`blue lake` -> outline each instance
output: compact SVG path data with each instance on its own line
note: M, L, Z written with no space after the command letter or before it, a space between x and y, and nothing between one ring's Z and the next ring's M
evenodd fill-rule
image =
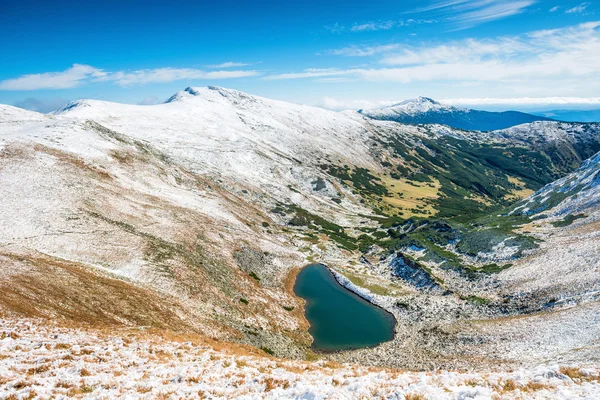
M309 332L314 340L312 347L316 350L323 351L332 351L371 347L393 339L394 333L395 318L388 312L372 304L341 286L325 266L318 264L313 264L304 268L297 276L294 289L296 295L306 300L305 313L310 325Z

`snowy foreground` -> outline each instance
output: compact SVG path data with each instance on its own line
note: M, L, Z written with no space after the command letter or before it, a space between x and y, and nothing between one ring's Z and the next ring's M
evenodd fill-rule
M104 330L61 327L40 320L4 318L0 320L0 399L59 398L71 397L112 399L117 398L137 399L142 398L174 399L185 398L295 398L310 399L333 398L450 399L571 399L575 398L600 399L600 368L547 366L506 372L464 373L442 371L434 372L410 372L342 365L324 361L306 362L284 360L262 356L259 351L246 347L215 341L198 336L180 336L163 332L152 332L136 329Z

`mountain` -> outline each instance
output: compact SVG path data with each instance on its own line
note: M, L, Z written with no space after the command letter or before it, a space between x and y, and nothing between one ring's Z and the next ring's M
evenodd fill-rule
M392 121L408 124L442 124L458 129L484 131L498 130L535 121L551 121L551 118L514 111L496 112L481 111L444 105L426 97L418 97L417 99L409 100L384 108L369 110L359 110L358 112L372 119Z
M558 219L556 225L568 225L574 221L574 216L582 216L600 206L600 153L597 154L583 162L577 170L567 176L547 185L523 201L511 213L545 218Z
M320 355L330 361L403 368L459 368L531 365L541 359L580 363L597 361L598 289L595 192L587 192L592 173L569 189L569 196L586 195L584 215L567 225L559 214L543 217L510 211L529 201L543 203L543 198L528 196L581 172L580 163L600 151L600 125L540 121L489 132L472 132L437 124L417 126L372 119L358 113L339 113L267 99L220 87L183 89L163 104L143 106L88 100L75 101L50 115L0 105L0 259L4 268L0 283L0 314L28 321L39 318L112 330L144 327L153 332L167 330L251 346L255 351L297 359L313 358L303 302L292 293L294 278L300 267L317 261L328 265L343 284L392 313L397 321L395 338L375 348Z

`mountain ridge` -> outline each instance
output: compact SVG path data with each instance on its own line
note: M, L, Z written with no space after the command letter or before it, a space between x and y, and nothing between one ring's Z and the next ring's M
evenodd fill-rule
M417 97L416 99L408 100L389 106L377 109L356 111L359 113L373 119L393 121L409 124L440 124L459 129L485 131L490 131L508 128L513 126L536 121L554 121L551 118L515 111L491 112L457 107L445 105L427 97Z
M330 355L330 359L376 365L421 368L425 365L460 367L505 363L513 365L532 361L542 353L527 337L511 338L524 327L503 317L516 315L539 331L545 345L552 345L551 331L578 329L588 314L580 307L560 315L553 299L589 296L598 283L585 261L595 253L594 238L584 236L575 244L569 238L594 224L593 209L571 226L555 231L550 221L505 213L506 209L554 180L568 176L590 152L600 151L600 125L535 122L502 131L470 132L439 125L412 126L281 102L222 88L189 88L168 104L141 106L83 100L51 116L0 106L0 254L10 272L0 282L15 292L0 308L23 316L75 318L60 306L61 296L66 296L78 282L94 282L94 292L104 292L124 309L96 304L97 311L115 316L111 321L141 322L127 313L134 301L145 301L145 311L170 299L178 306L160 313L149 313L148 323L159 328L171 321L193 321L193 327L181 322L180 328L268 350L279 357L306 358L310 341L302 304L288 288L295 273L304 263L323 262L396 316L398 322L396 339L377 348ZM542 279L558 268L546 260L568 256L578 255L575 269L562 271L554 280ZM577 358L573 348L589 346L589 335L581 334L552 351ZM496 334L508 339L497 341L475 320L494 320ZM440 290L425 291L412 276L428 277ZM78 295L79 307L89 309L96 299ZM477 347L460 340L462 332L477 338ZM161 295L140 300L139 287ZM122 286L96 278L94 274L128 282ZM560 282L575 282L576 294ZM58 293L56 299L44 299L52 292ZM418 274L404 273L407 265Z

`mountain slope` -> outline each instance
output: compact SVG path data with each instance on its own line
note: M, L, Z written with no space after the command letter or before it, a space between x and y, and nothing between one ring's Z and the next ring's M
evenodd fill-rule
M280 356L306 358L310 341L301 301L290 292L296 270L307 263L322 261L366 290L372 289L382 296L381 304L395 314L399 322L396 340L379 348L342 354L338 357L377 365L421 367L431 365L450 367L500 363L517 364L540 355L534 352L502 358L504 347L493 347L489 332L472 322L488 318L498 325L496 333L509 337L524 328L501 318L543 312L551 294L532 289L522 298L519 286L530 279L527 272L498 287L498 280L513 270L509 262L517 263L534 252L536 242L516 227L518 221L496 219L499 211L567 173L598 144L599 126L538 122L502 131L470 132L439 125L412 126L274 101L223 88L187 88L159 106L135 106L88 100L73 102L51 116L0 106L0 247L14 274L3 276L2 286L15 291L15 301L2 303L3 312L25 316L75 318L63 304L76 309L95 308L107 325L148 323L159 328L171 323L179 329L248 344ZM596 309L590 306L563 315L523 318L550 342L550 329L576 329ZM78 294L79 303L66 301L78 281L93 286L91 293L109 292L109 302ZM421 273L440 290L423 291L401 272L407 264ZM576 346L589 346L590 335L580 335L551 352L569 354ZM135 318L128 310L133 301L141 301L147 323ZM476 347L464 342L460 335L465 330L489 344ZM500 343L528 349L529 337ZM93 274L75 275L73 266ZM45 302L51 291L59 294L53 301ZM83 311L80 319L96 318ZM172 300L172 310L161 307ZM153 295L140 296L145 289Z
M358 112L372 119L392 121L408 124L442 124L458 129L484 131L497 130L535 121L550 121L548 117L533 115L516 111L492 112L455 107L441 104L429 98L421 97L413 100L408 100L385 108L369 110L359 110Z

